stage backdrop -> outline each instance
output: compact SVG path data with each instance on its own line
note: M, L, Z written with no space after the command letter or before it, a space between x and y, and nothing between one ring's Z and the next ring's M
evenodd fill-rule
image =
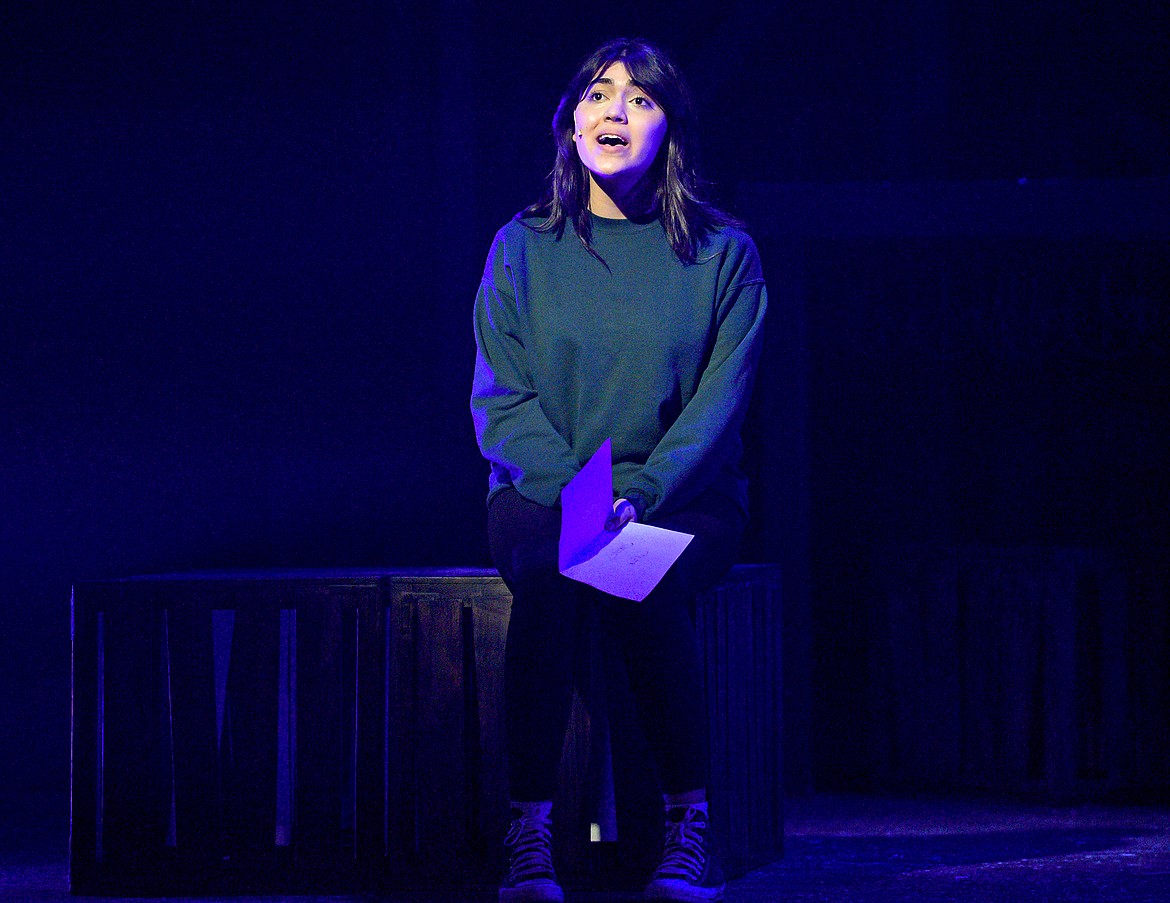
M3 796L36 791L63 815L69 775L69 585L78 579L195 568L342 565L484 565L483 472L466 410L473 354L469 308L493 231L536 195L551 161L548 123L562 85L584 52L615 33L643 33L672 49L696 86L707 169L758 238L773 297L767 351L748 435L756 517L743 557L784 565L788 774L792 788L866 786L1152 792L1165 787L1168 636L1166 605L1167 128L1162 53L1167 25L1129 5L1099 11L1053 3L655 3L614 11L591 4L449 2L328 8L309 3L76 8L52 3L8 7L0 40L0 751ZM1085 688L1074 714L1052 712L1035 686L981 689L986 675L1031 674L1052 647L1076 647L1069 678ZM1006 568L1029 632L1013 666L996 631L970 620ZM1064 586L1053 560L1108 589L1072 591L1077 620L1042 628L1046 586ZM952 659L966 676L918 704L905 694ZM929 756L929 718L947 712L943 756ZM1087 737L1080 752L1052 753L1068 736ZM1010 781L985 780L1010 752Z

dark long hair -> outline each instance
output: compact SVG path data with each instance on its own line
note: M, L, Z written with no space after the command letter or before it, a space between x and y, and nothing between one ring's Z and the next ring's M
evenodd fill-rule
M693 263L709 230L725 225L739 225L737 220L705 199L704 184L697 171L695 140L695 111L692 97L677 67L661 48L641 39L617 38L601 46L584 60L561 97L551 125L557 152L544 197L524 210L520 216L544 218L535 228L563 235L566 221L571 221L578 237L594 257L589 206L589 175L573 144L574 112L586 89L613 63L623 62L632 81L644 89L665 112L668 134L647 176L652 180L654 205L674 252L685 263Z

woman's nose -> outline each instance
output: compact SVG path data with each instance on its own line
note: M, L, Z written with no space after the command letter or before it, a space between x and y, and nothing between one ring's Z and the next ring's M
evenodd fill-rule
M605 118L609 120L622 122L626 122L625 102L620 98L613 98L605 111Z

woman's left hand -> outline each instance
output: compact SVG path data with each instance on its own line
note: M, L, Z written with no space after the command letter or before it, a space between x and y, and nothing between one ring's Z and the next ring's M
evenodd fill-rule
M614 502L613 510L605 522L605 530L612 532L617 532L627 523L637 521L637 513L633 504L623 497Z

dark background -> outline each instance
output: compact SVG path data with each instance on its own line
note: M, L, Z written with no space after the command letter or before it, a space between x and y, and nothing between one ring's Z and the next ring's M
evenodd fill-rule
M902 640L881 604L889 562L941 550L988 549L1025 572L1036 550L1057 550L1121 580L1120 596L1078 595L1078 680L1093 680L1119 655L1124 679L1083 712L1088 722L1120 704L1108 774L1071 787L1149 797L1166 791L1170 656L1166 567L1170 501L1166 432L1170 338L1166 17L1163 4L910 2L550 4L452 1L434 4L106 3L79 10L53 3L7 2L0 14L0 717L0 796L35 790L64 812L69 780L69 589L74 580L195 568L487 564L482 506L485 478L467 408L473 353L469 308L493 231L537 194L552 157L547 125L561 88L581 57L608 36L641 33L672 50L695 87L703 114L704 161L724 203L745 216L760 245L772 299L767 347L748 433L756 519L743 558L784 565L790 789L916 786L890 764L873 688L891 679L872 640L876 624L900 647L937 639L919 625ZM932 781L943 788L1020 789L1009 781L972 780L969 763ZM1113 623L1122 639L1098 641Z

